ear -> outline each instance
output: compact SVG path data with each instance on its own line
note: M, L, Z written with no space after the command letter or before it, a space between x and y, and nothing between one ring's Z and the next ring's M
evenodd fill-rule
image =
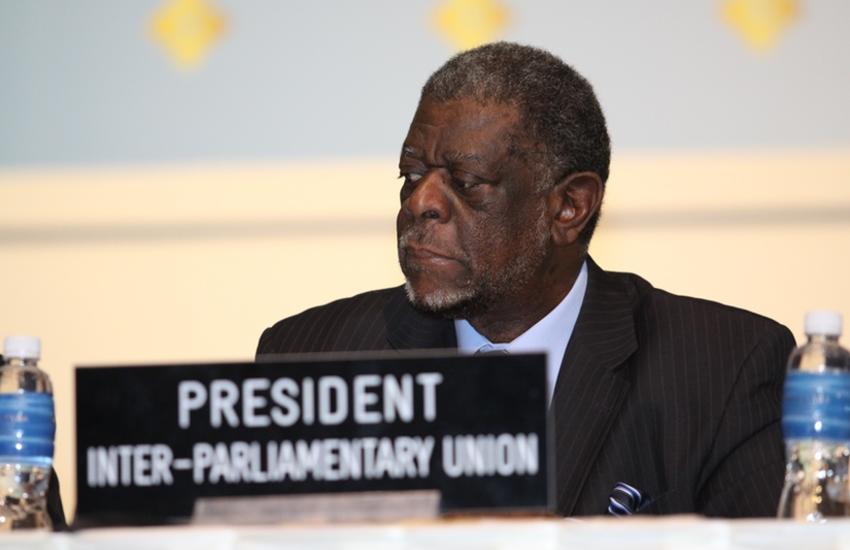
M579 242L579 236L591 218L600 208L604 192L604 186L598 174L591 172L582 172L568 175L551 189L547 198L549 211L553 214L552 219L551 231L553 242L558 246L569 246Z

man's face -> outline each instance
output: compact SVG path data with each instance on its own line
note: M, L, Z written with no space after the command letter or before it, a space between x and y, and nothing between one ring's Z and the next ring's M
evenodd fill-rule
M519 124L519 114L515 106L503 104L480 104L469 98L436 103L426 98L419 106L403 146L399 165L403 183L400 194L401 206L397 219L399 261L407 282L408 297L417 308L456 317L467 317L515 302L538 288L550 242L545 206L545 192L539 191L535 173L517 151L530 149Z

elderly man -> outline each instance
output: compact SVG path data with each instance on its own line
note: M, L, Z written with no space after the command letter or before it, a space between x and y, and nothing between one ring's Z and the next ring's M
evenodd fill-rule
M787 329L766 318L716 303L670 295L634 275L603 272L587 254L608 178L610 145L603 114L589 83L555 56L535 48L499 42L459 54L434 73L425 85L400 156L401 202L397 220L399 262L407 283L402 287L373 291L312 309L283 320L263 332L257 354L367 350L451 348L462 350L547 351L555 441L557 512L566 515L606 514L612 489L622 482L642 493L625 511L652 513L698 513L723 516L767 516L775 513L785 467L779 422L784 363L795 342Z

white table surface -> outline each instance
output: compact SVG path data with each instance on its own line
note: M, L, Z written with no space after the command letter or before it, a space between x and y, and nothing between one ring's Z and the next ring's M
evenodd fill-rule
M682 516L681 517L577 520L563 519L510 519L486 518L374 524L311 525L260 527L201 526L91 529L70 533L29 532L0 535L0 549L144 550L157 549L180 550L353 549L479 550L516 548L617 550L698 548L703 549L749 548L773 550L787 548L810 550L817 548L850 548L850 519L833 521L819 525L800 524L788 521L764 520L721 521Z

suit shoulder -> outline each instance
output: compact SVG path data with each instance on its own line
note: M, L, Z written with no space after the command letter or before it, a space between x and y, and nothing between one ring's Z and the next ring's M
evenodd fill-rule
M282 319L264 331L258 344L257 355L279 353L302 353L332 351L352 351L366 349L380 349L386 335L383 319L383 312L388 303L398 299L399 294L403 294L403 288L397 287L366 292L350 297L339 299L326 304L310 308L298 314Z
M795 344L791 331L783 325L763 315L708 299L679 295L656 288L639 276L631 274L614 274L630 287L637 302L638 325L643 326L653 333L665 333L672 339L678 339L683 343L700 343L728 347L730 351L748 352L755 346L760 344L781 349L781 353L789 353Z
M655 289L654 302L655 309L664 309L669 312L689 312L695 324L708 330L712 324L721 330L725 327L741 332L757 334L764 332L781 333L791 335L790 329L766 316L741 308L706 299L677 295L666 291Z

